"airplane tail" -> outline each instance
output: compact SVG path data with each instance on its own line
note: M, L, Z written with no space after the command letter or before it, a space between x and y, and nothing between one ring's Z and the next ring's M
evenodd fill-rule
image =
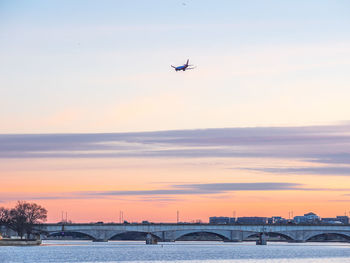
M189 58L186 63L187 67L189 63Z

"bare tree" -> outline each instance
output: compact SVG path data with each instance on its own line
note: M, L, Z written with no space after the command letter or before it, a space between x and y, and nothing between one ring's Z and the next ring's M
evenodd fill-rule
M39 224L46 221L47 217L47 210L39 205L35 203L27 203L26 216L26 230L25 228L28 238L31 233L32 233L33 229L33 227L35 224Z
M16 207L9 211L8 219L6 225L10 228L16 231L21 238L21 240L26 233L28 239L33 231L34 224L39 224L47 220L47 210L39 205L34 203L30 203L23 201L18 201Z
M25 202L19 200L16 206L16 207L10 210L10 216L8 224L9 227L18 233L18 234L21 238L22 239L25 233L26 223L26 217L25 213L26 207L27 206Z
M3 225L7 225L7 224L9 220L9 218L10 210L6 208L2 207L0 207L0 226Z
M9 221L9 209L2 207L0 207L0 239L1 237L2 232L1 234L2 225L3 226L7 226Z

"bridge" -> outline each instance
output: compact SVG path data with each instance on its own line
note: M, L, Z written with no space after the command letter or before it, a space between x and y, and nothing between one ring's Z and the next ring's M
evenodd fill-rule
M46 224L35 227L42 235L47 236L74 233L78 233L86 236L95 241L107 241L123 234L134 232L143 233L147 239L145 238L148 243L156 243L157 241L166 242L172 242L177 240L184 236L196 233L210 233L220 237L223 241L232 242L240 242L252 236L259 236L262 243L267 242L263 240L270 235L278 235L290 242L306 242L314 237L331 234L340 236L346 239L350 242L350 225L226 225L204 224L63 224Z

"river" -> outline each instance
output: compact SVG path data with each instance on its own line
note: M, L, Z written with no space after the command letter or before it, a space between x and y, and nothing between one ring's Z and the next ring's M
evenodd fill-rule
M103 243L99 243L88 241L43 241L42 246L26 247L0 247L0 263L30 263L51 262L55 263L70 262L92 262L96 263L115 262L160 262L174 262L179 263L183 262L194 263L204 262L208 263L229 262L241 262L245 263L260 262L283 263L287 262L304 263L319 263L324 262L331 263L350 262L350 243L283 243L271 242L264 246L256 246L254 242L234 243L212 242L188 242L160 243L156 245L145 245L144 242L134 241L112 241Z

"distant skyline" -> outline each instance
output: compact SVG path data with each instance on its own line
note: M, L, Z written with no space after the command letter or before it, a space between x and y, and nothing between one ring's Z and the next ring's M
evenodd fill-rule
M0 3L0 176L1 183L0 205L10 206L18 199L37 201L49 210L49 222L60 220L62 210L75 222L98 221L116 221L121 209L127 221L145 220L171 222L176 221L176 210L180 211L182 220L206 219L211 216L250 215L264 216L274 214L286 217L293 209L294 215L312 211L322 216L341 215L350 210L350 165L350 88L350 2L344 0L322 1L279 1L275 0L223 1L178 0L160 1L4 1ZM197 68L187 72L176 72L169 66L184 64L188 58Z

